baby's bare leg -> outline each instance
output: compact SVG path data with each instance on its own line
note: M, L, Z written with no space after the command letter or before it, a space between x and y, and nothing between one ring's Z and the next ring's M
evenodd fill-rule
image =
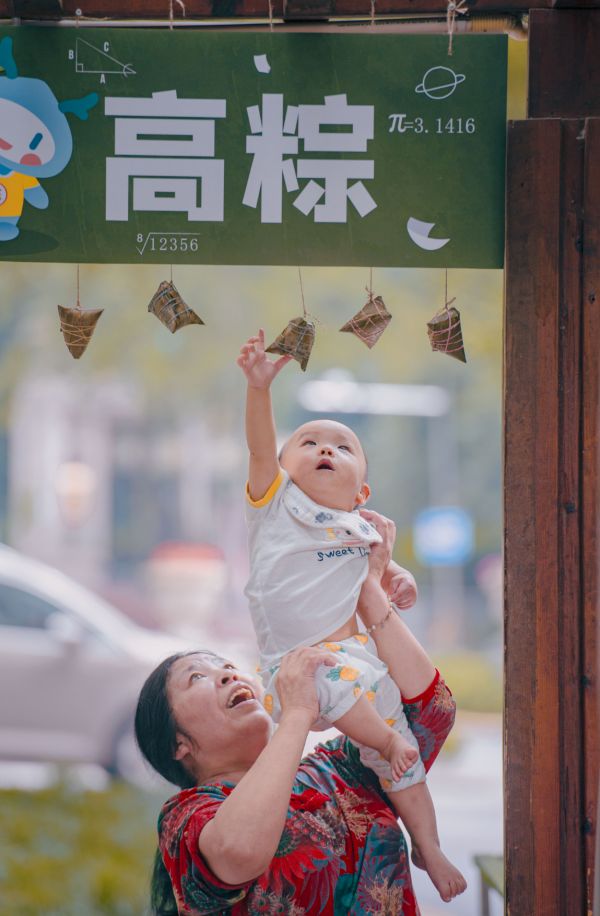
M394 808L409 832L413 841L417 845L423 865L443 900L447 903L466 889L466 882L460 871L449 861L440 849L434 806L426 783L422 782L399 791L388 794Z
M354 741L375 749L389 762L394 780L399 780L402 776L418 759L418 750L411 745L405 738L387 724L379 715L375 708L363 694L357 701L348 713L334 721L335 727Z

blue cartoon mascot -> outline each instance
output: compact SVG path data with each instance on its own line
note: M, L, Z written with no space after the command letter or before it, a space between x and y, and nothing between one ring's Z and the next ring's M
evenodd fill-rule
M73 146L72 136L66 114L72 113L82 120L87 120L89 110L98 102L98 93L92 93L80 99L59 102L47 84L41 80L19 76L12 52L12 38L6 37L0 41L0 64L6 76L0 78L0 242L16 238L19 234L18 224L25 201L36 208L45 209L49 202L48 195L39 183L38 179L57 175L65 168L71 157Z

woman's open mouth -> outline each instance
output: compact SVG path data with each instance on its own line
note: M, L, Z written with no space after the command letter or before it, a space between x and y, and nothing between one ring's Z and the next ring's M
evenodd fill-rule
M228 699L227 704L227 708L232 708L250 700L254 700L255 698L253 691L246 685L239 685L233 690Z

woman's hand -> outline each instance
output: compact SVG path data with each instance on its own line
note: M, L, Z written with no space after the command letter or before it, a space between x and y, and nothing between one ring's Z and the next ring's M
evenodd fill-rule
M368 562L369 568L368 575L374 578L380 583L390 563L396 535L396 527L393 521L378 513L365 509L359 509L360 514L367 521L374 526L382 538L382 542L378 544L371 544Z
M367 576L362 586L357 607L358 613L363 623L367 627L380 624L385 618L389 609L388 597L386 593L386 575L390 565L392 551L395 539L396 529L393 521L371 510L361 509L360 513L367 521L373 525L381 536L382 542L378 544L371 544L368 562L369 567Z
M319 714L318 699L315 684L315 674L318 667L323 664L330 667L336 666L337 661L334 655L324 649L316 647L300 647L287 654L283 659L276 680L279 697L282 709L282 718L294 712L301 712L305 714L310 725L316 720Z
M373 580L382 587L393 604L402 609L409 609L414 605L417 599L417 588L415 580L411 573L397 564L391 559L396 533L395 523L384 516L370 510L361 509L360 514L376 528L382 537L382 544L372 544L369 557L369 569L368 576L372 580L367 585L367 589L372 585Z

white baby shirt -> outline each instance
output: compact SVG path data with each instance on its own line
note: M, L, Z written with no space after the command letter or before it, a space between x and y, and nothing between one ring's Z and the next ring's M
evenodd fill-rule
M265 668L278 662L284 654L296 647L318 643L345 623L355 611L361 587L368 571L369 544L382 542L379 532L356 511L346 512L321 506L314 502L291 481L283 469L262 499L253 502L248 495L246 513L248 525L250 561L250 577L245 590L261 655L261 667Z

